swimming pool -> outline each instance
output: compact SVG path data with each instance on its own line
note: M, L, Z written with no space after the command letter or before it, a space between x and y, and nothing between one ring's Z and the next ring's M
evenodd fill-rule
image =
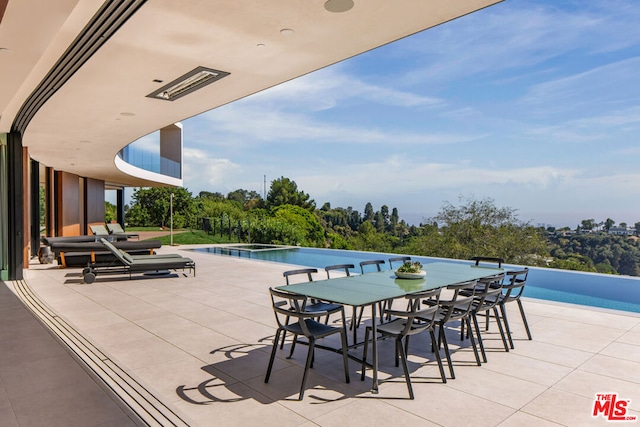
M606 308L640 313L640 278L628 276L618 276L553 269L531 267L524 296L533 298ZM304 266L315 267L321 270L326 266L334 264L353 263L357 269L360 261L379 259L385 260L398 254L392 254L311 248L287 247L276 247L266 250L251 251L233 250L226 250L220 247L212 247L193 249L194 251L205 252L217 255L234 256L259 260ZM469 263L466 261L426 257L412 256L412 260L417 260L425 264L438 261L457 263Z

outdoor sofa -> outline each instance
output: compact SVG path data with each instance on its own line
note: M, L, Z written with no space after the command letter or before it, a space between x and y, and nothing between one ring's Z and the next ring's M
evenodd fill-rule
M41 240L44 246L41 247L40 254L49 254L58 261L58 265L62 267L84 267L91 263L103 264L107 265L113 262L115 257L100 241L96 241L96 236L72 236L70 237L42 237ZM114 246L132 255L153 255L156 249L160 248L163 244L158 240L130 241L124 240L118 240L113 242ZM43 255L39 257L41 263L51 262L53 259L48 259Z

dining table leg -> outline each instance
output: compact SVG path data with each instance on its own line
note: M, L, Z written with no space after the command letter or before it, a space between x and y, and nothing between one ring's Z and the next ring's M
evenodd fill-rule
M372 348L373 355L372 359L373 381L371 393L378 394L378 365L377 334L377 323L376 302L371 305L372 309L372 341L373 339Z
M353 306L353 310L352 321L351 319L352 324L353 334L352 343L354 346L357 345L357 320L356 322L357 315L356 317L357 310L357 306Z

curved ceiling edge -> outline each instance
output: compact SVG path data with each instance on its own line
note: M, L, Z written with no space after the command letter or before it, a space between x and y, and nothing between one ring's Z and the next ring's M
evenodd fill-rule
M107 0L80 33L36 88L26 100L18 112L12 126L12 131L24 134L29 123L38 111L73 75L107 41L147 0Z
M117 169L126 174L134 177L157 183L178 187L183 187L183 179L176 178L150 171L137 167L126 162L118 156L116 155L114 162Z

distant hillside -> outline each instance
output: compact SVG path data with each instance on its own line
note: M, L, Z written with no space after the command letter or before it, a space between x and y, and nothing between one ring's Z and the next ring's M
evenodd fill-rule
M550 265L552 267L566 269L635 276L640 276L640 243L637 236L616 236L603 233L575 234L570 236L552 235L549 239L549 252L554 259Z

